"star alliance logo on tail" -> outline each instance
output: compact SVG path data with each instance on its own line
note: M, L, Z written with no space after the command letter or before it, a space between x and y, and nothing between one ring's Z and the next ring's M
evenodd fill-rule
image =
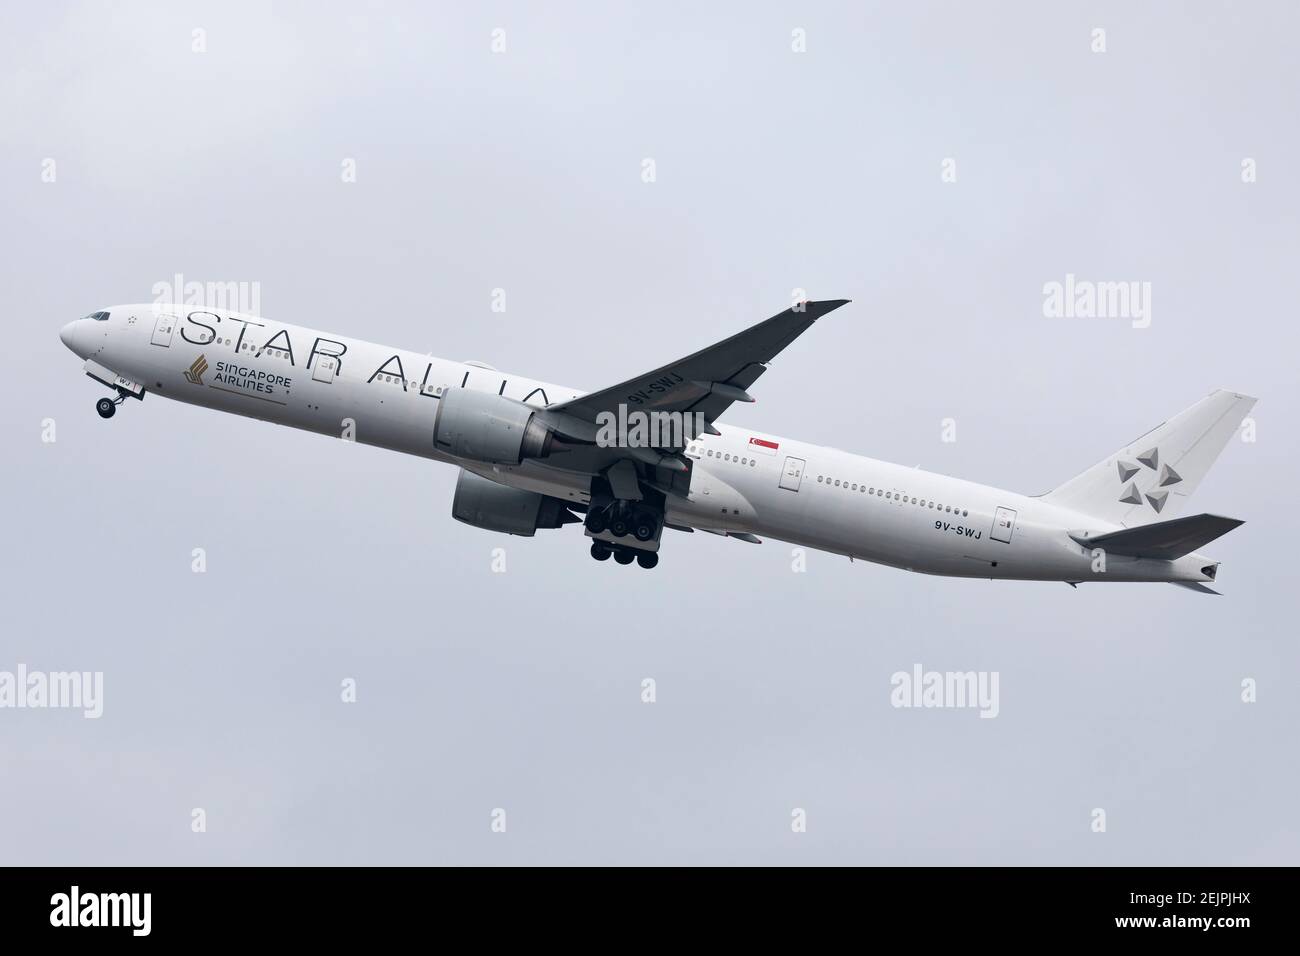
M1161 464L1158 447L1153 447L1137 456L1138 465L1121 459L1116 462L1122 494L1118 501L1130 504L1141 505L1144 498L1157 513L1162 512L1167 502L1169 493L1168 487L1182 481L1181 476L1167 463ZM1131 480L1142 470L1140 465L1150 470L1155 476L1155 481L1152 487L1144 493L1139 489L1137 481Z
M186 380L195 385L203 385L202 376L208 370L209 366L204 355L201 354L184 373Z

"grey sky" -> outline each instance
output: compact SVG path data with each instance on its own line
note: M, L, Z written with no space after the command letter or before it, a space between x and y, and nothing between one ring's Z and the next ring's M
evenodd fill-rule
M1296 9L1278 4L790 4L516 5L148 3L10 6L0 36L0 275L11 306L0 421L8 450L0 669L103 670L105 715L0 709L0 863L1299 863L1294 545L1298 539L1294 306L1299 290ZM91 408L101 394L56 334L67 320L113 303L146 300L177 272L191 280L257 282L266 315L582 388L604 387L785 309L794 290L855 300L797 341L726 420L1034 494L1050 489L1219 385L1258 395L1256 443L1231 442L1191 505L1248 521L1216 544L1222 599L1160 585L1066 586L934 579L817 554L793 574L790 547L675 534L654 573L593 563L577 528L507 540L450 519L454 469L148 397L104 423ZM929 669L998 671L1000 716L891 708L889 675L919 662ZM1042 286L1066 276L1152 283L1152 321L1044 318ZM208 833L190 832L191 808L207 810ZM342 679L357 680L358 703L339 702ZM642 678L657 680L657 703L640 703ZM489 832L494 807L508 811L507 833ZM807 809L808 833L790 832L794 807ZM208 573L190 573L195 547L207 549ZM1245 677L1258 680L1258 703L1240 702ZM1107 833L1089 832L1094 807L1107 810ZM1092 28L1106 29L1106 53L1090 52ZM506 548L507 574L490 571L495 547ZM506 289L507 312L490 311L492 289ZM956 159L957 182L940 182L944 158ZM793 29L806 29L807 53L791 52Z

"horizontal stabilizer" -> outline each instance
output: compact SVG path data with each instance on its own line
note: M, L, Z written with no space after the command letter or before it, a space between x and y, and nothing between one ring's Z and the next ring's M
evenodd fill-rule
M1200 514L1092 536L1080 533L1072 533L1071 537L1085 547L1102 549L1111 554L1154 559L1172 560L1193 552L1244 523L1242 520L1207 514Z
M1217 591L1198 582L1175 581L1169 583L1191 590L1212 595L1221 596L1221 592Z

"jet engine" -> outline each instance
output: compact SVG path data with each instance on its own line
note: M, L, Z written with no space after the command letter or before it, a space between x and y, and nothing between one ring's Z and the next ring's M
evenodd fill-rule
M533 536L538 529L558 528L581 520L568 510L560 499L503 485L461 468L458 479L451 513L455 519L479 528L521 536Z
M537 409L504 396L462 388L445 388L442 393L433 428L435 449L449 455L486 463L519 465L524 459L545 458L551 451L552 432L542 421Z

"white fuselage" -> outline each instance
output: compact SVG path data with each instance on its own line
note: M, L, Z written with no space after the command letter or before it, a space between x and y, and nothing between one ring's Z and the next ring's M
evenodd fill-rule
M670 524L720 532L746 533L918 572L965 577L1068 581L1208 581L1201 569L1212 561L1199 554L1168 561L1110 556L1099 574L1093 553L1071 538L1071 533L1110 531L1118 527L1028 496L747 429L719 425L720 435L696 438L685 453L694 460L690 496L669 496L665 518ZM248 315L194 307L130 305L109 309L107 321L80 320L64 329L64 342L91 366L160 396L454 464L508 485L586 504L592 476L565 470L547 459L509 467L459 460L436 451L431 432L442 390L461 387L501 394L540 408L580 396L576 390L465 363L454 362Z

